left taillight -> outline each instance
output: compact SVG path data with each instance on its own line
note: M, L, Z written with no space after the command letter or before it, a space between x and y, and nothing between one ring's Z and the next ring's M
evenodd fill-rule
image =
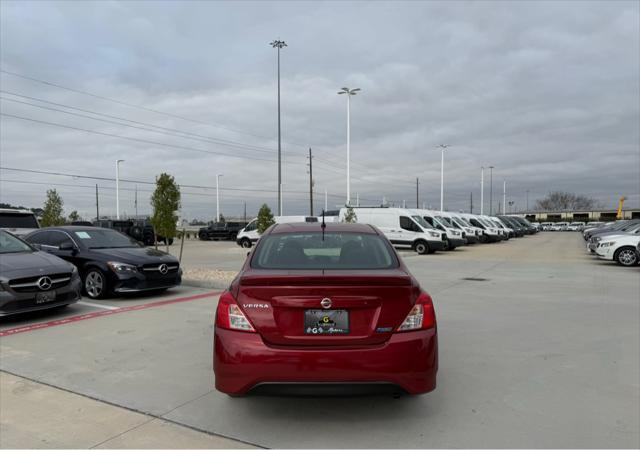
M220 297L216 313L216 326L225 329L249 332L255 332L255 330L238 305L236 301L230 292L225 291Z
M436 320L435 313L431 297L425 292L422 291L416 302L403 322L397 329L398 332L412 331L416 330L433 328L436 324Z

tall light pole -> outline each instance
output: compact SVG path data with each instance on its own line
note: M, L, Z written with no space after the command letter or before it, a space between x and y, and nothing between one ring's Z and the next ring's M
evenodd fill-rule
M506 214L506 180L504 180L503 183L503 214Z
M216 177L216 222L219 223L220 221L220 213L219 194L219 178L224 175L220 174L217 174Z
M440 146L436 146L441 149L441 184L440 207L440 212L444 211L444 155L445 149L449 147L449 145L443 144L438 145Z
M483 215L484 213L483 209L484 205L484 167L481 167L481 184L480 203L480 215Z
M529 212L529 190L526 190L526 212Z
M277 48L277 94L278 116L278 184L277 188L278 194L278 215L282 216L282 191L281 184L282 180L281 173L281 112L280 89L280 50L288 45L284 41L278 40L273 40L270 44L273 48Z
M350 97L356 95L358 91L362 90L359 88L350 89L344 86L338 93L339 95L346 94L347 96L347 158L346 162L347 170L346 195L346 205L350 205Z
M489 166L490 172L490 217L492 214L492 206L493 208L492 199L492 171L494 167L495 166Z
M120 220L119 196L119 164L120 162L124 162L125 161L121 159L117 159L119 160L116 160L116 218Z

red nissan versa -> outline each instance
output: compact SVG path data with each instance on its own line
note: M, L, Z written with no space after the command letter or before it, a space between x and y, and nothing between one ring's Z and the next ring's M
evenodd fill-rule
M363 224L328 223L324 228L320 223L276 224L266 231L229 288L221 295L216 313L213 362L216 389L231 395L242 395L259 386L275 384L324 386L333 385L386 385L415 395L435 389L438 364L436 319L431 297L420 288L389 242L377 228Z

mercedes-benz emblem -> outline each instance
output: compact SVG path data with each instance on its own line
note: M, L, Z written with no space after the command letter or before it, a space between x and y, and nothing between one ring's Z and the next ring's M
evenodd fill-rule
M50 278L46 276L45 276L38 279L37 284L39 288L39 289L44 291L49 290L52 286L52 282Z
M168 272L168 266L165 264L161 264L158 269L160 273L164 275L165 274Z
M323 298L320 303L323 308L326 309L327 309L331 308L332 304L332 303L331 299L327 298Z

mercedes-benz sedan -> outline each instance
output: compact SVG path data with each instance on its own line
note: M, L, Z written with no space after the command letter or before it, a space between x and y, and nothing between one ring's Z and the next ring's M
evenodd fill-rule
M39 251L25 242L5 231L0 230L0 316L5 316L20 313L65 306L77 302L81 297L81 283L78 272L74 266L55 256Z
M259 386L310 386L319 388L342 385L377 386L384 385L413 394L429 392L435 388L438 363L437 328L432 300L407 269L390 243L376 227L362 224L327 223L325 228L319 223L274 225L264 233L228 290L221 295L216 312L213 361L216 389L231 395L242 395Z

